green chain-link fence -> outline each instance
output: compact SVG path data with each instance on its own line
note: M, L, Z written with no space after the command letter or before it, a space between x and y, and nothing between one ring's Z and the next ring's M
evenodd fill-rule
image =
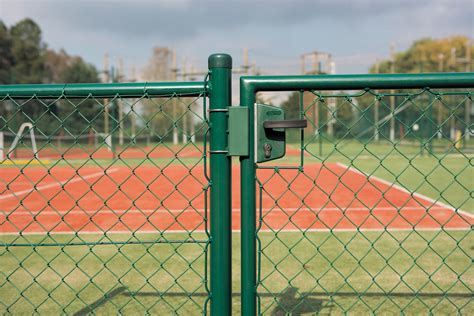
M134 313L195 314L205 312L209 301L208 267L210 240L208 213L210 181L207 165L206 140L209 132L205 82L175 84L132 84L45 86L2 86L0 103L3 156L0 163L0 220L1 234L0 259L0 312L10 314L39 314Z
M439 75L376 76L246 77L241 80L241 105L252 107L257 93L263 91L295 91L283 106L293 119L307 119L308 127L303 131L287 132L287 153L284 159L252 166L253 161L244 161L242 183L256 179L257 193L243 191L243 226L242 241L256 250L242 250L242 256L257 255L247 263L256 265L257 275L243 267L243 312L279 315L368 313L399 314L472 314L474 310L472 290L474 285L472 225L474 221L474 206L472 198L474 183L471 118L474 78L467 74L461 81L463 75ZM257 206L257 223L253 231L252 198Z
M230 131L227 125L231 95L231 58L225 54L210 57L210 73L203 82L181 83L105 84L0 86L0 311L7 314L56 313L79 314L96 313L231 314L232 287L235 292L233 313L282 315L286 314L401 313L471 314L474 310L472 292L474 276L472 263L473 185L472 106L474 74L241 77L241 106L249 108L232 138L249 145L239 147L241 182L231 181L231 162L227 140ZM281 160L256 164L255 129L258 92L290 91L293 101L281 105L291 118L308 120L307 129L287 132L286 156ZM236 234L231 245L231 228L240 233L240 245ZM231 284L231 257L235 257L234 276Z

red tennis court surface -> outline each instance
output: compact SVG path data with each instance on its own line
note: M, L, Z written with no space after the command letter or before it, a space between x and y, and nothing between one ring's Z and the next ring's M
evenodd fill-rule
M202 165L190 169L175 164L162 169L148 165L132 169L120 166L104 170L99 167L83 167L76 171L73 167L59 166L52 167L48 170L40 167L16 168L2 168L0 178L0 232L4 234L33 233L85 233L106 232L110 233L168 231L204 231L204 223L207 182ZM444 229L467 230L474 224L474 215L461 211L456 211L451 207L416 193L412 194L397 186L377 178L367 176L342 164L330 163L322 165L318 164L306 165L303 174L297 170L281 170L277 173L269 169L258 169L258 177L262 187L262 230L292 231L297 230L327 231L384 230L435 230ZM234 230L240 230L240 188L238 167L234 166L233 177L232 217Z

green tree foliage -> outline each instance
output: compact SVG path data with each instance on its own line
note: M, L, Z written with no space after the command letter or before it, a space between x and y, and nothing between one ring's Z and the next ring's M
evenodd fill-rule
M0 19L0 84L26 84L49 83L82 83L99 81L97 69L92 65L84 61L81 57L68 55L64 50L56 51L48 49L42 38L41 28L32 20L27 18L8 28ZM43 102L39 102L35 100L25 100L23 104L19 103L15 104L6 102L6 106L0 110L0 114L7 119L8 128L13 132L17 131L22 122L34 122L39 133L51 135L67 133L73 134L84 133L88 130L89 125L101 110L101 106L95 100L87 100L75 105L74 101L66 100ZM21 111L16 110L21 105ZM96 128L102 131L102 126ZM80 107L80 111L76 110ZM64 120L64 124L60 122Z
M8 84L11 80L11 70L13 62L11 52L11 42L10 38L9 31L6 25L0 20L0 84ZM0 107L0 130L3 129L3 125L5 125L5 119L3 119L7 117L9 110L5 107Z
M415 41L406 51L395 54L394 63L394 72L399 73L442 72L460 72L468 70L474 61L474 57L471 55L470 60L467 60L468 54L468 45L471 45L470 49L474 54L474 42L463 36L455 36L439 39L434 39L426 38ZM388 59L381 62L378 66L378 73L390 73L392 61ZM375 63L370 69L371 73L377 73L377 66Z
M98 82L98 72L94 66L83 61L82 57L73 56L69 56L63 49L58 52L48 50L45 55L45 65L48 82L55 83L83 83ZM61 120L65 120L64 129L68 132L75 135L87 133L90 128L94 129L99 132L103 130L102 119L95 119L98 115L102 108L96 100L92 100L81 101L79 105L75 101L67 100L60 100L50 107L51 114L56 114Z
M13 59L11 51L11 41L9 31L5 24L0 20L0 84L5 84L11 82L11 70L13 63Z
M73 83L98 82L98 73L96 68L92 65L85 62L81 57L69 55L62 49L58 52L47 48L47 45L43 42L41 28L32 20L28 18L18 22L9 29L0 19L0 84L11 84L16 83L20 84L39 83Z
M281 105L281 108L284 109L285 113L287 119L295 119L299 118L299 116L300 92L292 92L288 97Z
M334 135L337 137L347 137L350 133L353 136L361 132L357 128L359 124L353 122L360 122L359 115L360 110L357 98L334 98L333 96L332 101L335 106L334 107L335 112L333 116L335 117L334 124Z
M11 45L11 53L13 58L12 77L12 83L40 83L44 82L45 69L44 60L44 52L47 46L42 42L41 30L37 24L31 19L24 19L11 27L10 31Z
M79 83L98 82L98 71L94 66L85 62L81 57L68 55L62 48L59 52L48 49L45 53L45 68L46 74L45 78L48 83Z

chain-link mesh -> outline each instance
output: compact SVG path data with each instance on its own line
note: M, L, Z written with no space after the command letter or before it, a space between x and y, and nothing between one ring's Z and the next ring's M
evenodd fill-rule
M472 227L474 223L473 182L474 146L471 121L473 115L472 90L403 90L379 91L366 89L362 91L317 91L295 92L283 106L287 113L294 113L293 118L307 118L309 127L303 132L287 133L287 157L274 163L260 164L257 170L257 186L258 220L257 231L258 295L259 311L264 314L280 315L313 313L328 314L358 313L407 314L474 314L473 290L474 284Z
M23 94L19 91L0 97L0 312L13 314L50 313L84 314L89 313L118 313L196 314L208 312L210 293L208 282L210 237L207 217L211 182L208 177L206 136L209 132L204 84L198 83L202 88L191 93L151 94L145 86L141 94L125 92L118 85L109 92L91 89L83 97L63 92L53 98L46 92ZM258 254L257 286L259 310L263 314L346 313L473 313L472 292L474 276L472 265L473 183L472 90L417 90L379 91L366 89L362 91L296 92L296 104L282 104L287 112L308 120L309 126L304 133L288 133L287 158L271 164L261 164L257 170L258 216L257 234ZM234 243L234 255L240 250Z
M127 313L194 314L206 312L209 298L208 267L209 237L207 219L209 181L206 164L206 137L208 130L206 111L206 95L203 82L202 89L191 94L151 95L145 87L141 95L132 95L112 86L108 97L104 99L102 90L90 89L85 97L70 97L68 93L55 97L32 95L14 96L7 93L0 101L0 284L0 314L48 314Z

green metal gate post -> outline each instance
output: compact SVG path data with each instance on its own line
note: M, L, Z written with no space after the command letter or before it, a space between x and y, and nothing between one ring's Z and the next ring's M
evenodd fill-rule
M240 105L249 108L249 124L248 128L249 146L248 156L243 156L240 158L241 168L241 293L241 315L256 315L256 218L256 198L255 183L256 175L254 139L254 114L255 92L251 85L245 81L245 77L241 77L240 84Z
M231 105L231 81L232 61L231 56L224 54L214 54L209 57L208 63L210 72L209 92L210 104L209 114L210 120L210 153L211 197L210 214L211 244L210 276L211 290L211 315L231 315L231 310L232 291L231 276L231 201L231 157L227 155L227 132L228 126L227 119L228 109Z

